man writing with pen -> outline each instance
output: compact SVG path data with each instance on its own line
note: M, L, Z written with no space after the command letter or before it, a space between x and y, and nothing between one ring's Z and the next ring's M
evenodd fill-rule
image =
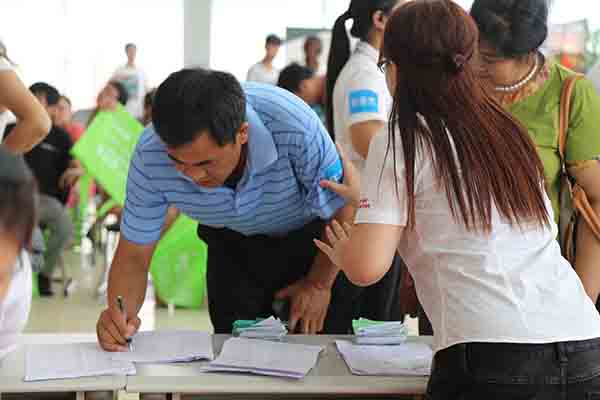
M200 69L187 69L172 74L157 90L154 104L153 123L140 138L130 166L121 230L122 234L110 272L108 292L109 305L99 318L97 332L100 345L108 351L127 351L127 340L134 335L140 324L138 313L144 300L149 266L169 205L199 222L198 236L208 244L207 284L210 316L215 333L230 333L235 320L270 316L274 299L288 300L290 305L289 328L291 332L342 334L350 332L352 318L363 317L386 319L397 316L398 277L391 275L372 288L359 288L351 284L341 272L317 251L312 239L323 236L326 223L332 218L349 221L353 216L340 197L320 186L322 180L341 181L343 174L340 159L328 134L316 114L299 98L276 87L253 84L240 85L231 74ZM116 298L122 295L125 310L121 313Z

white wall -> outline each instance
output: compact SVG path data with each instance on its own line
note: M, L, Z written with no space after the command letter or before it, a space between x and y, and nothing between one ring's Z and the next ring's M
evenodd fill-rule
M36 81L47 81L72 98L75 108L89 107L95 103L96 94L112 74L116 67L126 62L123 46L127 42L135 42L138 46L138 63L148 74L151 85L159 84L169 73L183 66L183 13L182 0L0 0L0 11L2 21L0 28L0 38L7 45L10 57L20 66L22 76L28 85Z
M6 44L12 57L19 65L26 83L43 80L55 85L73 100L76 108L88 107L94 103L96 94L117 66L125 62L123 46L127 41L137 42L139 49L139 63L149 75L151 85L157 85L170 73L182 67L184 59L184 0L5 0L0 0L0 14L2 18L0 37ZM264 53L264 39L269 32L284 35L287 27L331 28L337 16L347 9L350 0L212 0L210 35L195 38L200 44L204 40L210 42L210 57L204 53L212 68L228 70L243 80L249 66L261 59ZM555 0L551 21L561 22L588 17L592 29L600 28L600 11L597 5L598 0ZM275 64L281 67L285 64L286 55L284 46ZM456 0L468 9L473 0ZM189 2L205 3L209 0L185 0ZM203 19L195 22L201 25L207 23ZM202 29L197 29L196 34L203 35Z
M266 36L272 32L284 38L287 27L322 28L331 29L336 18L348 8L349 0L213 0L213 17L211 45L211 66L216 69L226 70L236 75L238 79L245 80L246 74L249 67L264 57L264 44ZM282 46L280 53L274 64L280 68L285 65L286 57L286 48Z

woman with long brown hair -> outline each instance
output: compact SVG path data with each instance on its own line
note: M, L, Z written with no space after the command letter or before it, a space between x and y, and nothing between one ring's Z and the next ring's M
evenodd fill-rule
M600 385L597 370L600 360L600 319L578 276L560 254L551 204L544 190L544 169L526 130L497 103L479 78L478 30L472 18L451 0L415 0L400 7L391 17L385 31L380 66L385 69L388 86L395 99L387 135L378 135L370 146L361 195L357 189L355 171L348 160L345 164L346 184L322 183L359 207L355 228L334 223L329 232L330 244L316 243L346 274L350 280L359 285L373 284L384 274L398 248L414 278L419 298L434 327L435 356L428 391L429 399L527 399L582 398L595 385Z

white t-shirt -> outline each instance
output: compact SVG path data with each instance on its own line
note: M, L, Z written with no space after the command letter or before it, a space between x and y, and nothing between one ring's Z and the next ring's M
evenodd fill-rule
M360 41L347 63L342 70L335 84L333 95L333 114L335 129L335 137L336 141L361 172L364 167L365 159L354 150L350 135L350 127L356 124L368 121L388 121L392 103L392 98L387 87L385 76L377 66L379 52L367 42Z
M26 325L30 311L32 291L32 274L30 261L26 252L22 252L21 256L17 263L6 297L2 302L0 299L0 360L15 349L17 345L19 337Z
M247 74L247 82L256 82L274 85L278 85L277 84L279 77L280 71L275 68L268 69L261 61L250 68Z
M119 68L114 72L112 79L119 81L124 85L129 95L129 99L126 106L126 110L133 116L139 119L143 117L144 103L144 99L148 89L147 79L145 73L139 68L126 65Z
M11 115L9 111L0 112L0 142L2 142L6 126L10 120ZM14 71L14 68L9 61L2 57L0 57L0 72L9 71Z
M600 95L600 62L595 65L595 66L591 68L587 75L587 78L593 83L597 90Z
M493 210L491 235L486 235L469 232L452 217L445 191L436 184L432 160L428 153L419 150L416 157L415 174L416 212L416 228L413 233L406 230L398 250L414 278L418 296L433 326L436 351L461 343L478 342L525 343L547 343L582 340L600 337L600 317L576 273L562 255L556 238L557 228L552 222L552 229L532 228L514 229ZM398 194L396 195L392 152L385 158L388 141L386 133L382 133L373 140L366 165L361 205L355 222L401 226L406 226L408 218L403 150L399 139L396 146ZM552 213L550 201L546 198L547 212Z

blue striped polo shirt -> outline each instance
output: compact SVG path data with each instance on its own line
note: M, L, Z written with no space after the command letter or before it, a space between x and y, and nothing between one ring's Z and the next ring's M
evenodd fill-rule
M225 227L246 235L264 234L274 236L281 236L298 229L318 218L329 220L344 204L344 200L332 192L322 189L318 183L323 179L341 180L343 174L341 162L330 136L314 111L296 96L276 87L252 83L243 85L247 100L246 117L249 126L248 159L243 176L235 189L224 187L210 189L201 187L176 169L173 161L168 157L165 146L151 125L144 131L138 143L130 165L128 176L126 199L121 226L122 233L127 240L139 244L151 244L159 239L168 207L173 206L186 215L204 225L221 228Z

